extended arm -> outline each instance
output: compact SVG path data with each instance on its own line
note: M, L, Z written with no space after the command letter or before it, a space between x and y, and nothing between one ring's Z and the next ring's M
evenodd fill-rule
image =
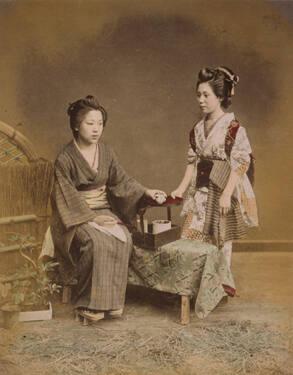
M177 188L171 193L172 198L178 197L182 197L184 193L189 186L191 181L194 169L194 165L192 164L188 164L186 168L185 173L181 182Z

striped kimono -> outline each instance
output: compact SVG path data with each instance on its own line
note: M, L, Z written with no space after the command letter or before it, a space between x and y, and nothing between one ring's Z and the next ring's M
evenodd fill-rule
M232 240L241 238L246 234L247 228L258 225L257 211L253 189L246 173L250 164L251 147L245 130L241 125L238 129L232 148L228 153L227 140L227 133L236 121L233 113L226 113L217 121L207 138L204 133L204 121L202 120L197 123L192 131L194 145L190 145L188 153L188 163L194 165L194 174L183 207L182 214L185 218L182 234L182 238L197 239L214 243L226 253L229 265L231 261ZM231 210L223 219L220 215L219 199L228 181L231 170L235 171L239 176L239 181L231 198Z
M128 176L119 164L115 155L110 147L103 143L99 142L99 165L97 170L93 170L72 141L63 150L56 159L55 166L55 178L52 196L52 215L51 230L57 259L60 264L60 270L64 285L68 283L74 278L78 281L74 291L75 306L98 310L113 310L123 308L125 299L125 292L127 283L128 265L132 247L131 237L126 227L121 221L128 223L135 217L138 202L145 192L145 188ZM107 215L115 218L120 222L124 241L104 231L98 230L90 224L97 215ZM86 194L96 192L102 192L100 199L96 199L96 205L91 205L85 198Z

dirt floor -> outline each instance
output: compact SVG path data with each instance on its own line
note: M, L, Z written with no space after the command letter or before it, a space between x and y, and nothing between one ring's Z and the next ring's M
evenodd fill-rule
M180 304L179 297L139 288L128 288L125 312L122 319L101 321L87 327L83 326L74 320L71 305L63 305L57 300L54 304L54 319L50 321L23 323L11 330L0 329L0 375L37 374L48 375L55 374L74 375L78 374L91 375L155 375L159 374L214 375L250 374L255 375L293 375L293 365L292 326L293 321L292 298L293 253L235 253L233 257L233 271L238 289L237 296L225 304L221 304L204 320L199 320L193 313L189 326L183 326L179 324Z

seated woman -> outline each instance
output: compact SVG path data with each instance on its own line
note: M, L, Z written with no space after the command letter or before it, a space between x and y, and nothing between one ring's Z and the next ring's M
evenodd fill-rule
M55 178L52 195L52 219L51 230L57 259L60 264L60 269L64 280L70 277L76 278L77 284L74 291L75 307L78 313L88 319L93 320L103 319L105 315L120 316L123 311L127 281L128 264L132 246L131 236L125 224L130 223L136 214L138 201L145 195L153 199L166 194L162 191L147 189L130 177L126 173L119 163L112 149L100 140L107 120L107 113L94 96L88 96L72 103L67 110L70 120L70 125L74 139L61 152L58 156L55 163Z

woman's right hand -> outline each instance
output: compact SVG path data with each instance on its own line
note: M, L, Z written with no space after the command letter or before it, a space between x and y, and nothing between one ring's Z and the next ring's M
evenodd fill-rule
M191 182L194 171L194 165L192 164L188 164L186 168L184 176L182 180L178 186L175 190L171 192L171 196L174 200L176 197L181 198L182 198L186 190L189 186Z
M95 217L94 222L99 225L102 226L113 226L117 224L117 220L114 218L108 215L99 215Z
M182 189L179 188L175 189L175 190L170 193L172 194L170 194L173 199L177 198L175 197L181 198L183 197L184 191Z

